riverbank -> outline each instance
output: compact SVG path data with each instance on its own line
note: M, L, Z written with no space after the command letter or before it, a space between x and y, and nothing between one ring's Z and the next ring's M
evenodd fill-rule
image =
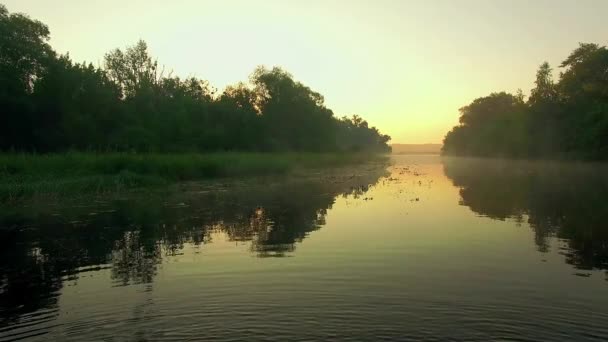
M118 153L69 153L40 155L36 154L0 154L0 201L9 202L37 195L59 196L76 194L118 192L146 186L161 186L177 182L212 178L272 174L284 174L299 169L308 169L339 166L364 162L382 157L378 155L362 154L303 153L227 153L191 154L140 154Z

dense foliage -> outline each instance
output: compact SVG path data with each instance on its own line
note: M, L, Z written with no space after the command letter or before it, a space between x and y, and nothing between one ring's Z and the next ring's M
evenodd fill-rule
M71 150L104 151L186 152L205 151L390 151L387 142L391 139L357 116L339 119L325 106L323 96L297 81L288 73L279 68L256 68L248 82L228 87L219 94L205 81L193 77L184 79L167 74L150 55L146 43L141 41L125 50L117 49L106 54L102 68L73 62L68 55L57 55L48 44L49 32L47 26L22 14L11 14L0 4L0 150L13 150L47 152Z
M514 95L503 92L476 99L470 104L460 109L460 124L452 129L446 136L444 140L443 152L447 154L483 156L497 156L527 158L553 158L608 159L608 48L594 44L580 44L560 66L563 69L557 82L553 81L551 67L546 62L541 65L536 76L535 86L526 102L522 93Z

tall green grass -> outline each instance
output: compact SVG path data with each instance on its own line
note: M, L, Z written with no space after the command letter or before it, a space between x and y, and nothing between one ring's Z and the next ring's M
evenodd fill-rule
M112 192L147 186L168 184L181 181L221 177L272 174L283 174L298 169L306 169L337 166L363 162L376 156L360 154L275 153L221 153L199 154L140 154L118 153L86 153L74 152L59 154L0 154L0 201L11 201L39 194L54 195L65 195L96 192Z

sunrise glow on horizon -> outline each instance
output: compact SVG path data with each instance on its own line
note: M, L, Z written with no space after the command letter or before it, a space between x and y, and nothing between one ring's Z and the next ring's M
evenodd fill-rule
M247 79L257 65L281 66L298 80L325 96L326 105L338 116L359 114L392 138L392 143L440 143L448 130L458 122L458 109L474 99L494 91L516 92L519 87L527 94L532 87L536 69L545 59L551 64L557 77L559 63L581 42L606 43L608 28L605 24L608 1L390 1L176 1L169 4L144 0L128 1L111 0L100 2L69 0L54 2L43 0L4 0L9 11L24 13L47 24L51 32L51 46L60 53L69 53L73 60L101 64L105 53L115 48L124 48L143 38L160 64L180 76L196 76L207 80L218 89Z

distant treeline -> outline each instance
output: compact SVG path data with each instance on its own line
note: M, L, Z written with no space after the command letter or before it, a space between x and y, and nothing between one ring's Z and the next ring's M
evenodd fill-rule
M48 44L49 31L47 26L22 14L9 13L5 6L0 4L0 150L49 152L69 150L166 152L223 151L391 151L387 143L390 139L358 116L336 118L324 104L323 96L297 81L281 68L256 68L248 82L230 86L219 94L205 81L193 77L182 79L167 72L150 56L146 43L141 41L125 50L117 49L106 54L102 67L73 62L68 55L57 55Z
M561 64L562 71L557 82L553 82L551 66L546 62L541 65L536 75L535 87L526 101L521 91L514 95L505 92L493 93L486 97L478 98L468 105L460 109L460 124L452 129L444 138L443 153L455 155L491 156L526 158L541 158L558 159L562 158L608 160L608 48L594 44L581 44Z

